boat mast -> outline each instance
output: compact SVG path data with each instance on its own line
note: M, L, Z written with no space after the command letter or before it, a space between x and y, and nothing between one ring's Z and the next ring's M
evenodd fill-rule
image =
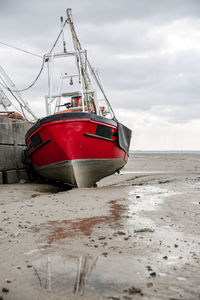
M115 115L113 110L108 99L105 94L102 84L99 77L94 71L89 62L87 58L87 53L83 54L81 53L82 49L81 45L76 33L72 18L72 13L70 8L68 8L67 11L67 22L69 25L71 30L74 47L75 51L78 51L77 64L80 73L80 77L82 77L84 85L85 93L84 97L85 95L86 104L88 108L89 112L90 98L89 92L91 91L91 82L88 71L87 70L87 65L89 68L90 72L93 76L103 95L105 100L106 101L111 115L114 120L115 116ZM95 110L97 114L99 114L99 110L98 106L96 102L95 96L93 96L92 104L94 105L96 109Z
M66 12L67 14L67 23L69 24L72 36L73 43L75 51L77 51L78 55L76 56L76 60L77 66L79 73L83 91L83 111L84 109L84 103L85 103L89 112L90 108L90 105L89 94L91 87L91 83L89 75L87 71L86 50L84 54L79 40L76 33L73 21L72 16L71 8L68 8ZM92 104L94 105L94 99Z
M49 53L45 55L45 62L47 62L48 70L48 95L45 96L47 116L52 113L51 109L52 105L55 100L54 113L59 112L59 107L65 105L60 105L61 101L61 97L73 97L82 96L82 102L79 107L83 112L88 111L86 112L94 113L98 115L105 116L109 114L112 119L115 119L115 116L111 106L106 96L101 82L98 76L92 67L87 57L87 51L83 49L76 33L72 17L72 13L71 8L66 9L67 18L64 23L61 16L61 30L59 35L56 41L57 42L60 35L62 35L63 51L58 53L54 53L51 51L55 48L53 47ZM53 81L54 63L54 59L64 57L66 58L74 55L75 61L77 66L78 74L68 75L67 73L61 74L59 87L58 94L53 94ZM73 77L79 77L80 90L78 91L66 93L62 93L62 87L63 79L70 78L70 85ZM66 44L63 30L66 23L68 24L71 32L74 51L66 51ZM98 87L103 96L103 99L97 99L97 91L95 90L93 84L95 83ZM100 101L106 103L100 106ZM73 110L73 106L69 109ZM54 42L54 47L56 44Z
M61 28L62 34L63 48L64 53L68 52L66 50L66 43L64 33L64 29L63 31L64 26L63 22L63 18L62 15L60 19L61 23Z

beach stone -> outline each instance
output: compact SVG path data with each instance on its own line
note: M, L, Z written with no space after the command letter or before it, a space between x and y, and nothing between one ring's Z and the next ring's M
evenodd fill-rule
M104 236L99 236L98 238L99 240L103 240L107 238Z
M152 287L153 285L153 283L149 282L145 285L148 287Z
M122 231L117 231L116 234L121 235L126 235L126 233Z
M11 283L11 280L6 280L6 283Z
M135 288L133 285L132 287L128 289L129 295L133 295L139 293L141 296L142 292L141 294L141 289L139 288Z
M152 271L152 270L151 266L146 266L146 267L148 271Z

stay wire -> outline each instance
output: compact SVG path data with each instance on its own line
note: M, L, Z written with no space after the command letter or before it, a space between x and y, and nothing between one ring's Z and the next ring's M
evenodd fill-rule
M14 95L12 90L7 86L1 76L0 75L1 80L5 83L3 85L0 81L0 85L8 90L18 102L20 102L18 98Z
M17 90L11 90L14 92L21 92L25 91L29 89L36 83L40 76L44 68L45 58L45 56L43 56L43 58L42 65L38 74L33 82L27 87L23 89Z
M4 88L8 90L8 87L6 86L1 82L0 81L0 85ZM2 77L0 75L0 77L2 81ZM9 89L9 91L10 91L10 90Z
M16 105L15 106L12 102L12 106L14 107L17 112L21 114L22 112L23 111L19 111L21 110L17 108ZM21 108L21 105L16 97L13 95L13 96L17 101ZM0 85L4 87L9 90L9 88L4 86L0 81ZM12 94L12 93L11 92L11 94ZM26 119L27 119L27 118L26 117Z
M17 108L17 106L12 103L12 105L18 113L23 114L23 115L26 120L28 119L25 114L23 107L19 100L13 93L11 89L10 90L8 86L4 86L5 82L4 83L3 85L0 81L0 85L8 90L12 95L18 103L21 109L21 110ZM3 80L1 76L0 75L1 80Z
M94 78L96 81L96 82L98 85L103 95L106 100L113 115L113 119L116 119L115 114L107 97L105 93L102 85L94 70L91 65L88 59L89 58L86 58L89 68L94 77Z
M63 31L64 27L67 22L67 20L64 21L66 22L64 22L59 34L52 47L49 53L53 53L52 52L56 45Z
M15 95L12 90L8 87L2 77L0 75L1 80L5 83L3 85L0 81L0 85L7 89L12 95L19 104L21 108L21 104L19 100ZM13 103L12 105L14 106ZM19 110L18 111L19 113Z
M30 54L37 57L42 58L42 56L35 53L31 52L27 50L25 50L21 48L16 47L12 45L2 42L0 42L0 44L4 45L8 47L13 48L19 51L26 52L24 53Z
M45 55L43 55L42 59L43 57L42 65L38 74L33 82L27 87L23 89L17 90L13 90L9 89L7 86L1 85L5 88L9 90L7 91L18 92L22 92L27 90L31 88L36 83L40 76L44 68L45 59ZM56 45L62 33L64 27L67 21L65 19L65 21L58 35L58 36L55 41L50 51L51 54ZM12 46L12 47L17 49L18 50L34 55L41 57L42 56L37 55L25 50ZM0 42L2 44L8 45L7 44Z

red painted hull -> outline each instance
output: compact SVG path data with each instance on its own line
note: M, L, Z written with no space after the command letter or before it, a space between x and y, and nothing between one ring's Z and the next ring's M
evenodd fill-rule
M26 137L29 154L34 168L42 175L50 179L65 181L76 186L91 186L99 180L104 177L112 174L124 166L127 161L128 157L127 153L117 144L117 136L118 128L116 123L105 123L98 120L92 120L86 117L82 114L80 118L64 118L56 120L53 118L41 124Z

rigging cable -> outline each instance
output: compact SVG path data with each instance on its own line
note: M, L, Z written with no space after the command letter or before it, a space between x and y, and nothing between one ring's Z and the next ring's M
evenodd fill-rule
M0 84L8 90L17 101L19 104L21 108L22 105L19 100L12 91L6 84L2 77L0 75L1 80L4 82L5 86L0 82ZM12 105L14 106L13 103ZM19 110L18 111L19 113Z
M59 34L52 47L50 51L51 54L56 45L63 31L65 25L67 21L65 19L65 22L64 22Z
M12 90L10 90L8 86L4 86L0 81L0 85L8 90L13 96L17 101L19 104L21 108L21 105L23 104L20 103L18 99L12 92ZM12 102L12 106L16 109L17 112L21 114L22 112L23 114L24 115L23 111L20 111ZM1 80L3 80L2 77Z
M40 56L36 54L34 54L30 52L13 46L0 42L0 43L5 45L8 46L12 47L20 51L22 51L29 54L37 56L41 58L43 58L42 64L39 72L34 81L27 87L23 89L17 90L12 90L8 88L9 87L3 85L3 87L7 89L7 90L11 92L11 91L14 92L21 92L25 91L29 89L36 83L40 76L44 68L45 59L45 55L41 56ZM65 19L65 21L61 29L59 34L54 43L50 51L50 53L52 52L56 45L62 33L64 27L67 21Z
M31 88L36 82L39 78L44 68L45 58L45 56L43 56L43 58L42 65L38 74L33 82L27 87L23 89L17 90L11 90L14 92L22 92L27 90Z
M30 54L37 57L42 58L42 56L32 52L19 48L12 45L10 45L6 43L2 42L0 42L0 44L4 45L8 47L13 48L20 51L24 52L28 54Z
M89 68L94 77L94 78L100 89L103 95L106 100L113 115L113 119L117 118L115 116L115 114L107 97L105 93L102 85L94 70L91 65L88 59L89 58L86 58Z
M3 85L1 82L0 83L1 86L6 88L13 96L18 103L21 109L21 110L17 108L17 106L16 105L12 103L12 105L18 113L19 113L23 115L25 119L29 119L30 121L34 121L34 119L32 119L29 117L27 118L24 111L24 107L23 107L22 103L20 103L19 99L14 95L11 89L8 89L10 88L6 85L5 81ZM3 80L1 76L0 75L1 80ZM6 86L4 86L5 83Z

